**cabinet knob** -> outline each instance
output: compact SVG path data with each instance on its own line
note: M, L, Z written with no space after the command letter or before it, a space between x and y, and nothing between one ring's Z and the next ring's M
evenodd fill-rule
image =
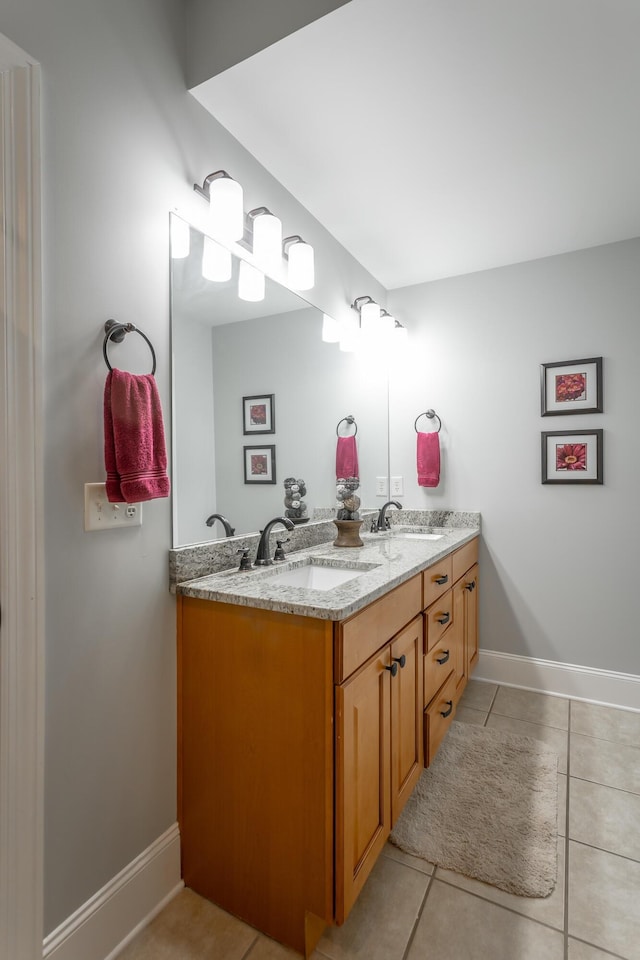
M469 591L471 591L475 589L476 584L475 580L465 584L465 588Z
M449 660L450 656L450 652L451 651L447 650L443 652L443 656L438 658L436 658L436 662L441 665L445 663Z
M405 667L406 663L406 657L403 653L400 657L394 657L393 659L395 663L399 664L399 665L401 669Z
M450 612L444 612L440 617L436 617L437 622L443 625L449 622L450 616Z
M397 662L393 662L390 666L385 666L386 671L387 670L391 673L392 677L396 677L398 670L398 666Z
M435 578L435 583L439 585L447 584L448 580L448 575L443 575Z
M449 716L452 712L453 708L453 701L451 700L445 701L448 705L448 709L445 711L440 711L442 717L445 718Z

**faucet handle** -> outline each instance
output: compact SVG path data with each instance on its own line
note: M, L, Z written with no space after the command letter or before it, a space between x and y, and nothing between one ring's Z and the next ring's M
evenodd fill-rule
M274 561L280 561L285 559L285 553L283 548L283 544L289 542L290 538L283 539L285 540L276 539L276 549L273 557Z
M239 569L240 571L247 570L251 569L251 562L249 558L249 548L244 546L240 548L235 552L242 554L240 561Z

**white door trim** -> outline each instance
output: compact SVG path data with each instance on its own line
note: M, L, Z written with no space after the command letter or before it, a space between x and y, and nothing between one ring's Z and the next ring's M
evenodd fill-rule
M0 319L0 600L2 607L0 646L0 956L30 960L42 957L43 873L44 637L43 546L41 246L40 176L40 68L24 59L25 64L0 72L0 142L2 222L0 229L0 273L2 313Z

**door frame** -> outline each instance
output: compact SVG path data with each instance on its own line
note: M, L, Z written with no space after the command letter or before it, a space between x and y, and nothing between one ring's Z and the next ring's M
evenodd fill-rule
M43 958L44 688L44 610L42 366L40 142L40 69L25 55L16 57L14 48L6 70L7 58L0 58L0 189L3 216L0 232L0 504L0 804L0 957Z

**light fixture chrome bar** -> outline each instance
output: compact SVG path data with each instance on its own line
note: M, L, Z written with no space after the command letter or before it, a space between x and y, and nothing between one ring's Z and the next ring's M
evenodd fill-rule
M196 183L193 184L194 191L208 200L210 199L210 186L214 179L224 178L233 179L226 170L218 170L206 176L201 187Z

